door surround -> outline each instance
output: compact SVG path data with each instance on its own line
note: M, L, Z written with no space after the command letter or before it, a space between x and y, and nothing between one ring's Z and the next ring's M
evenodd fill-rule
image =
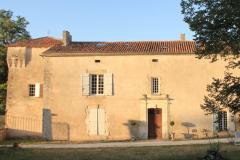
M148 99L141 99L140 110L140 121L145 122L145 125L140 127L139 130L141 136L140 138L144 139L148 139L148 109L153 108L153 109L158 108L162 110L162 139L167 139L169 138L170 124L169 126L170 120L170 102L168 98L153 96L155 97L148 97Z

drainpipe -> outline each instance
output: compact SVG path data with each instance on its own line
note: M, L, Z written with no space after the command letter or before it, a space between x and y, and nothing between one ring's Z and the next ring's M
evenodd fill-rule
M168 132L167 130L168 135L172 134L170 132L170 121L172 120L171 117L170 103L170 99L171 100L168 94L166 95L167 103L168 115L167 126Z
M148 139L148 114L147 103L148 105L147 98L148 100L147 94L142 95L144 96L145 101L145 105L146 113L145 111L146 117L146 126L147 130L146 134L147 134L146 138Z

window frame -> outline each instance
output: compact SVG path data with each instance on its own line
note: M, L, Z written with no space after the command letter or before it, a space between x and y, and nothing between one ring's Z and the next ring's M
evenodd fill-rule
M89 95L94 96L100 96L104 95L104 87L105 89L104 82L104 74L89 74Z
M28 96L31 97L35 97L36 95L36 84L29 84L28 87Z
M160 93L160 78L158 77L151 77L151 94L154 95L159 95Z
M218 112L218 130L219 132L223 131L227 131L228 130L228 126L227 122L228 120L227 115L227 111L222 111Z

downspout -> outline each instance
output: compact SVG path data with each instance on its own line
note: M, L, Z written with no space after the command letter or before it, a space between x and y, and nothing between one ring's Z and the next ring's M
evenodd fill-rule
M147 94L142 95L144 96L145 102L145 107L146 113L145 111L146 117L146 124L147 132L147 136L146 136L148 140L148 110L147 106L148 102L147 100L148 100Z

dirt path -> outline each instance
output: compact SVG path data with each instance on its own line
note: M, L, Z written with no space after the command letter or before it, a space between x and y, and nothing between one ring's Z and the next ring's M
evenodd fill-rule
M119 147L123 148L130 147L135 147L154 146L168 146L187 145L199 144L220 143L231 143L233 142L233 138L224 138L222 139L211 139L197 140L177 141L168 141L148 140L144 141L124 142L106 142L86 143L81 143L77 144L73 143L55 144L50 143L42 144L21 144L19 145L23 148L40 148L44 149L51 148L114 148ZM10 147L13 145L0 145L0 147Z

